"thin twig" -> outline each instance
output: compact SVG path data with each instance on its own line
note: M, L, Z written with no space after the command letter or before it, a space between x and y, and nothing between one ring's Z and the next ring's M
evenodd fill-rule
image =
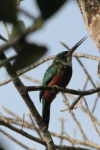
M72 117L76 123L78 127L78 128L80 131L84 140L84 141L88 141L88 139L84 132L82 128L75 115L72 110L71 112L70 110L70 112L72 116ZM68 104L69 106L69 103L67 98L64 93L63 96L64 98Z
M5 66L6 65L11 61L16 59L17 57L17 55L15 55L10 57L6 59L4 59L4 60L0 62L0 68Z
M0 113L0 118L6 122L7 124L8 122L4 116L3 116L1 112Z
M50 60L54 58L56 56L51 56L49 57L48 57L44 59L33 65L31 65L28 67L17 73L18 76L22 75L22 74L27 72L32 69L35 68L41 64L47 61L48 60ZM0 86L4 85L10 82L11 81L11 77L10 79L8 79L2 82L0 82Z
M36 19L35 23L31 26L23 31L20 35L15 37L14 39L10 40L5 44L4 43L1 47L0 45L0 52L2 52L10 47L15 46L17 44L24 38L31 33L36 31L42 27L44 22L43 18L40 16L40 17Z
M79 63L82 67L87 76L91 82L94 87L95 89L96 87L96 86L94 82L88 72L83 64L78 57L75 57ZM100 96L100 93L98 91L98 96ZM94 109L96 108L96 105L94 103L95 108ZM97 104L97 100L95 103Z
M18 119L22 121L22 120L19 116L12 112L10 110L3 106L3 109L9 114L17 119Z
M73 101L69 108L69 110L73 110L74 107L79 101L82 97L82 95L78 96L74 102Z
M10 35L7 25L5 21L3 21L5 27L8 37L10 37Z
M65 132L65 135L69 138L69 142L70 141L72 145L75 145L74 141L72 140L68 133L67 133L63 130L62 130L64 134ZM76 145L77 145L77 144L76 143Z
M68 137L64 136L63 136L60 134L52 132L50 132L52 136L60 138L64 138L63 139L68 141L71 142L71 141L70 140L75 140L74 141L74 143L80 144L86 146L94 148L98 148L99 145L96 144L92 142L86 141L88 142L83 142L76 139L70 138L72 139L68 140L70 139ZM27 122L27 121L23 121L25 122L24 127L27 128L34 130L38 130L40 133L40 129L38 128L33 128L33 125ZM13 119L11 119L9 121L9 117L8 119L5 117L8 121L9 122L11 120L11 124L12 122L13 124ZM23 124L18 124L17 122L15 123L14 121L14 124L21 126ZM28 138L31 139L32 139L30 135ZM26 134L25 137L27 137ZM23 119L22 118L22 120L23 120ZM8 125L9 127L9 124ZM21 131L21 130L20 129L20 131Z
M45 124L44 123L42 118L38 112L35 106L28 93L26 88L17 75L15 71L10 63L8 63L5 67L6 70L11 78L14 85L18 91L20 95L23 99L31 113L35 120L37 124L40 128L43 134L43 138L45 142L46 141L48 149L48 150L53 149L51 150L55 150L55 148L54 143L48 130ZM4 53L2 53L4 52L0 53L0 59L2 60L6 59L6 57Z
M22 130L18 129L17 128L13 126L8 123L4 122L6 121L0 120L0 125L6 126L8 128L26 137L43 145L46 145L46 143L42 140L31 135ZM87 143L85 142L74 139L71 138L71 140L75 141L73 142L79 144L93 148L95 148L99 149L100 147L100 145L98 145L94 143L88 141ZM62 136L62 135L57 133L57 134L53 132L51 132L52 135L56 137L61 138L61 137L66 140L68 140L70 142L68 137L64 136ZM55 145L56 148L62 147L65 148L70 148L67 150L72 150L73 147L73 150L75 150L75 148L76 147L67 146L69 147L65 146L67 147L61 146L59 146ZM79 150L83 148L78 149L80 148L76 148L76 150ZM87 150L89 149L85 149L83 150Z
M7 109L8 108L3 107L3 108L6 112L16 118L14 119L4 117L6 118L8 122L12 123L16 123L21 122L22 123L17 125L22 125L23 119L19 117L19 116ZM39 131L40 132L39 128L38 128L35 126L29 123L28 121L24 120L24 128L26 124L27 125L27 129L28 128ZM16 121L17 121L18 122L16 122Z
M12 130L28 138L41 144L46 146L46 143L42 140L31 135L22 130L18 129L17 128L13 126L8 123L4 122L6 121L0 120L0 125L3 125ZM72 138L70 139L75 141L74 142L78 143L79 144L93 148L100 148L100 146L91 142L88 142L88 143L76 140L72 139ZM59 148L63 148L61 149L66 148L69 150L73 150L71 149L76 150L90 150L88 149L79 148L75 147L77 148L70 146L59 146L55 145L55 147L59 149ZM57 137L62 138L60 137L64 138L64 139L69 141L69 138L65 136L62 136L62 135L51 132L52 135Z
M6 121L0 120L0 125L6 126L8 128L26 137L30 139L35 141L44 145L46 145L46 143L42 140L33 136L29 134L24 131L17 128L8 123L4 122Z
M61 135L63 135L64 125L64 118L60 118L59 121L61 121ZM61 146L63 142L63 138L61 138L60 142L60 146Z
M91 55L86 54L82 53L74 53L73 56L76 57L81 58L81 57L89 59L94 59L92 60L100 61L100 57Z
M23 120L21 130L23 130L25 117L25 112L23 115Z
M8 123L11 123L17 125L21 127L22 126L22 122L20 118L20 120L16 119L11 119L13 118L4 117L7 119ZM41 132L40 129L34 126L25 120L24 123L24 128L29 128L27 129L35 130Z
M84 141L86 142L82 141L80 141L72 138L70 139L74 141L73 142L78 144L86 146L97 149L100 149L100 145L98 145L94 143L89 141ZM60 134L52 132L50 132L52 136L60 138L63 137L64 140L68 140L70 142L68 137L67 136L63 136Z
M33 65L31 65L25 69L24 69L18 73L17 74L18 76L22 75L22 74L27 72L32 69L35 68L41 64L47 61L55 58L55 54L54 56L46 57L48 58L41 60L43 61L40 61L37 63ZM4 85L10 82L11 81L11 77L10 79L8 79L4 81L0 82L0 86ZM94 59L95 58L94 60L100 60L100 57L93 56ZM75 53L75 58L77 54L78 56L79 54L80 53ZM88 56L91 56L92 59L92 56L90 55ZM74 54L73 55L74 57ZM81 55L82 55L82 54L81 53Z
M77 104L84 112L84 113L88 114L88 112L86 108L80 103L77 103ZM94 120L98 125L100 128L100 121L93 115L92 115ZM67 94L67 96L69 96L74 102L75 100L74 96L70 95L72 94Z
M1 39L6 42L9 40L5 39L2 35L0 35L0 39Z
M90 111L87 103L84 97L84 101L87 108L88 112L89 115L93 125L96 131L100 138L100 133L97 128L95 124L94 120Z
M35 21L36 19L36 17L32 15L28 12L22 8L18 8L18 11L24 14L31 19Z
M21 76L26 79L36 83L41 84L42 82L38 80L28 76L24 74L22 75Z
M76 137L76 130L75 127L73 132L74 134L73 138L75 139Z
M99 98L99 95L97 95L94 105L92 111L93 114L94 112Z
M32 117L30 113L29 116L33 126L36 127ZM38 134L41 140L42 139L43 141L43 138L39 130L36 130L36 131Z
M27 150L29 149L30 150L34 150L26 146L19 141L17 140L13 137L5 132L4 130L0 129L1 134L2 133L13 141L19 145Z
M78 57L75 57L83 69L89 79L94 87L95 89L96 87L96 86L88 72L83 64Z
M88 75L87 78L83 88L83 91L85 91L87 85L89 80Z

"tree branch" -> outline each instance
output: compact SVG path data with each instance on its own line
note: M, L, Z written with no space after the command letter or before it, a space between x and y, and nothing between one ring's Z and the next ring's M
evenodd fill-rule
M13 126L8 123L7 123L4 121L0 119L0 125L2 125L20 134L34 141L46 146L46 142L44 142L44 141L29 134L22 130L18 129L17 128ZM90 150L88 149L78 147L66 146L61 146L55 145L56 150L57 149L61 149L74 150ZM62 136L62 139L64 137L64 139L68 138L64 136ZM52 134L55 135L55 134L56 133ZM87 144L86 146L88 146ZM59 134L58 133L58 135L59 135ZM93 146L93 148L94 148L94 147Z
M2 52L10 47L15 46L17 44L24 38L31 33L36 31L42 27L44 22L42 17L40 17L36 19L34 24L22 32L20 35L13 39L8 41L7 43L2 45L1 47L0 45L0 52Z
M68 93L72 94L77 95L85 96L93 94L97 92L100 92L100 87L93 89L92 89L85 91L79 91L71 89L60 87L56 86L58 87L54 86L26 86L26 88L28 92L35 91L44 90L42 91L48 90L46 91L51 90L53 90L54 91Z
M10 63L8 63L5 67L5 68L7 71L12 80L13 83L21 96L29 109L37 124L41 130L43 134L43 138L45 142L46 141L48 149L49 150L55 150L54 144L50 134L47 128L38 112L34 104L29 96L26 88L19 78L18 77L15 71ZM0 59L3 60L7 57L5 55L4 53L0 53Z
M31 150L35 150L33 149L32 149L23 144L19 141L15 139L15 138L8 134L3 130L0 129L1 134L2 133L13 141L15 142L23 148L27 150L30 149Z
M29 134L24 131L17 128L8 123L7 123L4 121L0 119L0 125L2 125L20 134L30 139L43 145L46 145L46 141L45 143L44 141Z
M86 1L82 0L77 0L79 6L84 20L85 25L90 35L94 41L99 50L100 53L100 41L99 43L100 39L100 1L98 0L84 0Z
M18 77L19 76L29 71L30 70L35 68L41 64L47 61L55 58L55 55L48 57L42 60L35 64L31 65L28 67L17 73ZM74 53L73 56L77 57L75 56L79 57L83 57L93 59L98 61L99 60L100 62L100 57L90 55L79 53ZM4 85L10 82L11 81L11 77L10 79L8 79L2 82L0 82L0 86Z

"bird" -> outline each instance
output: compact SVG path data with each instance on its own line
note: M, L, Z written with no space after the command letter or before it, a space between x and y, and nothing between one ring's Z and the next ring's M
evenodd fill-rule
M43 78L41 86L56 86L65 88L68 84L69 83L72 76L72 56L73 52L77 49L80 44L84 42L87 38L87 36L86 36L83 38L76 44L70 49L65 44L61 43L61 44L65 46L70 51L63 51L56 55L56 56L53 61L51 65L46 71ZM50 91L44 90L46 91L42 90L40 92L40 103L42 98L42 118L44 122L48 129L50 117L50 106L52 102L58 93L58 91L48 90Z

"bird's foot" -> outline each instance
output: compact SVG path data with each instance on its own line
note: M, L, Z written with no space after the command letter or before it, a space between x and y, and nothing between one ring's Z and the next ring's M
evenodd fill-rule
M55 85L52 86L57 88L58 89L54 89L53 92L54 93L58 91L59 90L59 86Z

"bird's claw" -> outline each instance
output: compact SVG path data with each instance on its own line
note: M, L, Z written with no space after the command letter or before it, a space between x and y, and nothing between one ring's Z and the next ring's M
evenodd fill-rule
M53 91L54 94L57 90L58 92L59 86L55 85L52 86L58 88L54 90Z

